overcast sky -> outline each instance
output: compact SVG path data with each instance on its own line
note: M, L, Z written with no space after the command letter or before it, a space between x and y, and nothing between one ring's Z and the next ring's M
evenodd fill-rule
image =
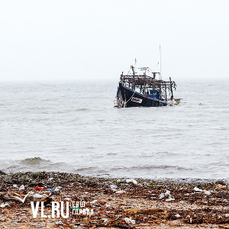
M229 0L73 0L41 0L37 1L27 0L1 0L0 5L0 80L82 80L99 79L118 80L122 71L127 72L136 57L138 66L147 66L157 71L159 57L158 45L162 46L162 77L166 80L170 75L174 80L196 78L202 79L213 78L229 78Z

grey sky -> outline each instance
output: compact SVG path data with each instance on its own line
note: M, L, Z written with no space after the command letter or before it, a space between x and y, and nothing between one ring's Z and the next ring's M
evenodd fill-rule
M138 66L148 66L156 70L159 57L158 46L162 45L162 72L164 80L170 76L174 79L206 78L229 78L228 62L229 58L229 15L228 10L229 4L228 0L112 0L74 0L63 1L53 0L28 1L22 0L1 0L0 6L0 80L70 80L109 79L118 80L120 73L129 71L129 65L134 63L136 57Z

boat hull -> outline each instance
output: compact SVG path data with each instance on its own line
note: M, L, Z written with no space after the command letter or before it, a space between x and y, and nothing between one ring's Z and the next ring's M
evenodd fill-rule
M155 98L151 98L143 95L125 86L120 82L119 85L117 93L117 106L120 107L153 107L166 106L169 104L165 101L163 101Z

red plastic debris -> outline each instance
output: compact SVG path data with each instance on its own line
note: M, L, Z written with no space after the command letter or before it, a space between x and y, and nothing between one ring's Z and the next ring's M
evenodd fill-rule
M36 186L35 189L41 191L43 191L44 187L40 187Z

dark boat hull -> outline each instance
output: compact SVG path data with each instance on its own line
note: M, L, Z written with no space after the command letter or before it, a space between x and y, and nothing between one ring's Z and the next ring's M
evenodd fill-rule
M129 88L125 86L120 82L119 85L117 93L117 99L118 107L152 107L167 106L168 103L165 101L160 100L155 98L151 98L143 95L137 92L132 90Z

